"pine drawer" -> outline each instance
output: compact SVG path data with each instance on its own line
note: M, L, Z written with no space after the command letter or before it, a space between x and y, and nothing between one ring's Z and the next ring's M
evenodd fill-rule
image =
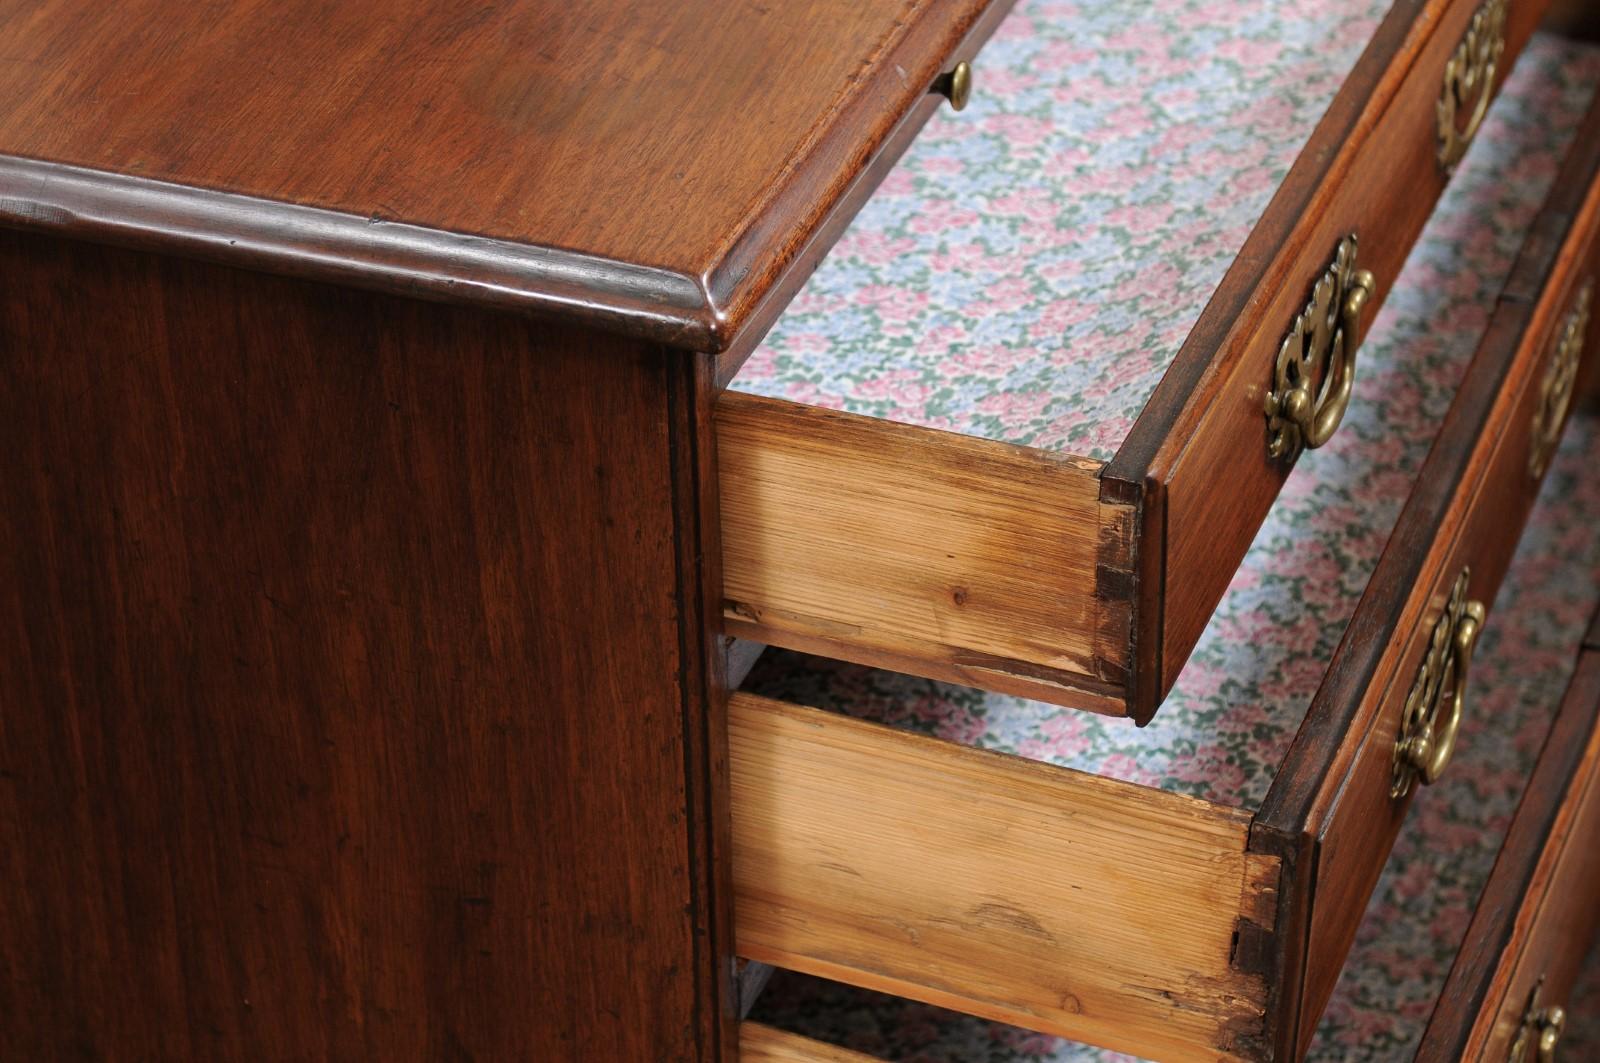
M1118 720L1100 721L1136 750L1083 771L980 749L746 691L730 704L737 948L749 958L1157 1059L1295 1058L1308 1042L1418 783L1403 786L1401 718L1409 702L1442 745L1459 672L1471 658L1469 630L1496 624L1493 602L1547 463L1529 463L1530 439L1558 436L1565 409L1546 399L1546 380L1571 393L1573 373L1551 368L1593 337L1580 307L1597 266L1594 234L1600 223L1600 107L1591 110L1483 328L1480 342L1336 651L1296 657L1288 674L1315 665L1309 709L1290 683L1268 715L1245 713L1237 750L1208 748L1205 718L1153 760L1168 713L1143 733ZM853 697L910 720L938 711L929 694L894 702L911 687L836 670L843 692L796 687L811 702L858 712ZM1215 781L1253 755L1263 763L1263 796L1250 798L1252 780ZM1214 775L1199 800L1168 784L1193 768ZM1081 727L1094 718L1067 712L1046 726ZM1535 408L1556 409L1551 429L1535 429ZM1591 443L1571 462L1593 464L1600 448ZM1305 633L1291 609L1284 625ZM1593 518L1564 514L1579 529ZM1333 593L1315 606L1338 609ZM1249 648L1250 633L1227 632Z
M1457 160L1461 138L1528 40L1545 5L1535 0L1347 0L1322 6L1303 51L1268 44L1308 30L1270 5L1219 8L1223 42L1190 27L1166 41L1162 19L1189 27L1163 4L1090 4L1066 14L1025 0L979 60L974 111L934 127L818 274L763 349L736 375L747 349L729 352L720 372L733 383L717 410L726 631L742 638L1147 721L1175 680L1302 448L1268 409L1281 351L1333 348L1316 337L1314 301L1371 285L1347 319L1351 349L1381 306ZM855 313L890 315L962 279L963 252L898 253L896 184L917 183L922 220L946 233L936 244L1034 241L1041 210L1080 227L1064 246L977 258L1007 262L961 310L879 322L867 346L886 343L881 373L853 380L862 351L843 325ZM1106 127L1154 122L1143 167L1106 164L1135 148L1090 137L1020 167L1035 183L997 189L988 163L952 174L953 145L974 137L1036 144L1040 127L1074 129L1091 111ZM996 388L935 409L951 373L995 374ZM888 303L859 310L864 260L891 278ZM1275 149L1250 144L1253 168L1230 173L1230 155L1259 128L1275 130ZM1134 243L1084 267L1103 221ZM1098 286L1071 277L1089 269L1131 271ZM1011 110L983 111L986 74ZM1173 246L1139 243L1143 229L1166 225ZM990 414L1026 396L1047 413ZM1308 387L1321 389L1326 366L1307 354ZM981 227L988 216L1022 219L1005 235ZM1271 109L1289 99L1313 101L1286 120ZM1196 93L1227 115L1193 117ZM1093 110L1099 97L1147 117ZM1218 95L1205 76L1249 86ZM1357 360L1354 403L1370 401ZM1059 191L1078 198L1043 209L1038 201ZM1049 104L1038 83L1060 69ZM1181 82L1184 65L1202 67L1199 83ZM1172 53L1151 59L1141 34ZM934 399L894 399L902 385ZM881 339L902 324L915 341ZM1021 354L995 352L1020 334Z

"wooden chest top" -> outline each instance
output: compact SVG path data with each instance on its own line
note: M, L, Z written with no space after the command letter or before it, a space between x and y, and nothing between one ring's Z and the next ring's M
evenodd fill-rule
M105 214L107 224L128 223L118 203L136 201L212 249L240 213L294 219L344 256L417 279L453 262L459 275L506 300L541 303L701 349L724 346L900 121L913 111L990 5L986 0L810 0L776 3L766 0L519 0L466 4L453 0L121 0L0 0L0 141L2 222ZM243 198L245 204L57 172L53 163ZM367 233L388 249L367 254L362 231L396 226L401 233ZM284 205L318 208L344 218L277 212ZM99 206L64 201L76 193Z

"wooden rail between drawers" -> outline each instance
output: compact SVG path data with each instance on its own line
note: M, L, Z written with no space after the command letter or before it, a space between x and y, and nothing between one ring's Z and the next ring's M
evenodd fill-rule
M748 958L893 993L1000 1021L1167 1060L1216 1059L1260 1032L1266 986L1233 966L1235 936L1242 922L1267 926L1275 901L1278 861L1245 852L1248 815L1169 793L969 748L813 709L736 693L729 705L737 948Z

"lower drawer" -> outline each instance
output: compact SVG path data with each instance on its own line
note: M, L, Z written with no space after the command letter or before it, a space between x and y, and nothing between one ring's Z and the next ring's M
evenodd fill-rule
M1573 369L1593 329L1590 305L1600 211L1600 115L1592 112L1515 268L1398 525L1299 728L1290 690L1286 718L1259 720L1260 732L1285 736L1286 746L1252 751L1253 731L1241 729L1239 755L1270 756L1264 798L1253 799L1247 777L1229 794L1229 754L1207 746L1203 728L1164 748L1161 773L1107 758L1098 770L1075 770L987 751L752 693L735 695L730 711L737 945L745 957L1157 1059L1295 1058L1307 1045L1416 787L1437 778L1460 722L1472 644L1502 578L1565 416ZM852 678L817 700L851 711L881 696L872 679ZM1574 543L1593 541L1592 515L1565 511ZM1200 799L1181 792L1185 772L1212 773ZM944 710L912 700L889 709L905 718ZM1584 432L1592 447L1574 460L1587 467L1600 458L1600 437ZM1122 731L1131 746L1171 724L1166 713L1147 732ZM1090 726L1075 713L1058 727ZM1566 576L1596 592L1577 569Z
M1543 1059L1538 1042L1558 1048L1570 994L1600 920L1600 729L1595 726L1600 704L1600 619L1598 615L1584 655L1531 784L1516 814L1416 1058L1441 1063L1460 1060L1513 1061Z
M1600 903L1600 623L1599 614L1553 719L1536 713L1521 726L1546 737L1503 838L1495 808L1439 813L1455 826L1481 828L1479 837L1420 841L1390 874L1384 894L1367 912L1363 946L1340 987L1339 1005L1309 1051L1313 1060L1379 1059L1535 1061L1540 1040L1556 1047L1555 1058L1586 1060L1593 1056L1565 1052L1563 1013L1600 1004L1569 995L1587 949L1600 964L1591 946ZM1092 1049L1035 1037L882 997L848 996L850 990L784 975L766 1012L771 1021L798 1026L805 1034L753 1021L742 1030L747 1060L798 1063L863 1063L870 1059L949 1063L978 1057L994 1063L1083 1063L1104 1058ZM1465 932L1448 916L1459 888L1477 908ZM1439 851L1445 847L1499 849L1492 868L1475 854L1457 859ZM833 1045L832 1040L851 1040L872 1048L870 1057ZM1456 955L1447 980L1434 965L1440 953ZM1428 932L1445 945L1418 947L1418 934ZM1433 1011L1424 1031L1418 1002Z

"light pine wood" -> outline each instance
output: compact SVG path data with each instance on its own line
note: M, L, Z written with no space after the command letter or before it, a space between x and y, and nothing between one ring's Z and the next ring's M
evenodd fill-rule
M730 633L755 640L1113 714L1122 714L1130 613L1126 595L1100 594L1104 581L1123 579L1130 568L1134 508L1099 501L1098 463L778 400L728 393L719 401L717 420L724 555L725 619Z
M740 1063L881 1063L876 1058L757 1023L745 1022L740 1027Z
M1274 908L1278 861L1245 852L1248 815L1177 795L918 736L812 709L736 693L730 705L737 947L742 956L1164 1061L1228 1057L1240 1038L1259 1034L1266 988L1259 978L1234 970L1229 959L1241 920L1264 926Z

